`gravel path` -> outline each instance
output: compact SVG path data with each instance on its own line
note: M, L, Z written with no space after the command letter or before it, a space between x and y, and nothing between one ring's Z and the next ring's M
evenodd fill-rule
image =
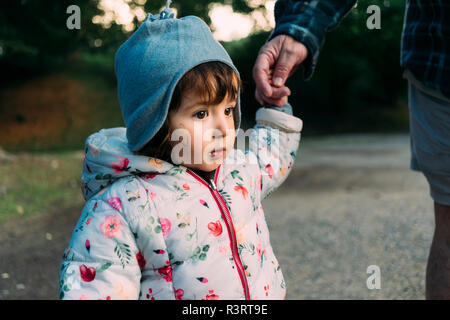
M433 204L428 192L428 184L422 174L409 170L409 135L391 135L387 136L369 135L332 137L306 140L300 148L294 171L282 187L263 203L271 232L271 241L285 276L288 290L288 299L424 299L424 284L427 257L434 227ZM381 289L368 290L366 282L368 277L367 267L371 265L378 265L381 275Z
M263 203L271 234L271 241L286 279L289 299L423 299L426 262L434 225L431 200L425 178L420 173L409 171L409 137L405 135L359 135L319 138L304 138L293 171L286 182ZM82 208L75 207L25 219L11 220L0 226L0 299L56 299L60 260ZM369 276L366 272L368 265L378 265L381 273L381 288L372 290L367 289L366 281Z

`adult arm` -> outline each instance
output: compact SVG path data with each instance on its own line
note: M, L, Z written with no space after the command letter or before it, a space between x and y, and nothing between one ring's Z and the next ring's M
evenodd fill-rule
M305 69L304 76L306 82L310 79L317 64L319 54L325 39L326 33L338 25L341 20L347 15L357 0L318 0L306 1L278 0L275 5L275 16L276 26L265 45L261 48L253 70L253 74L256 84L256 98L262 104L266 103L282 105L281 97L290 94L289 89L283 85L287 78L303 63ZM280 81L274 81L280 77Z

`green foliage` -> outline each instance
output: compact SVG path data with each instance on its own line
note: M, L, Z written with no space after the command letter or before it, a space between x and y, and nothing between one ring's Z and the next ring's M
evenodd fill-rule
M408 129L408 113L406 99L406 84L400 69L400 43L404 11L404 1L398 0L386 1L387 7L380 2L381 16L381 30L369 30L366 26L366 21L369 16L366 12L367 7L374 2L366 0L360 0L357 7L350 12L338 27L329 32L319 57L318 65L312 79L307 82L303 81L303 66L286 82L292 93L288 101L293 105L294 113L304 120L304 133L308 134L359 131L395 131ZM270 33L262 32L237 41L223 43L240 71L244 83L243 110L243 124L245 128L252 124L253 115L259 105L254 98L255 85L252 76L252 68L260 48L265 42Z
M93 16L101 12L97 7L97 1L85 0L79 0L75 2L81 9L81 30L69 30L66 26L66 21L69 16L66 12L67 7L75 3L71 0L48 1L25 0L19 1L2 2L0 6L0 44L3 54L0 60L0 65L5 71L9 71L10 76L14 76L14 71L47 71L56 67L60 67L64 65L69 54L82 50L88 50L93 40L101 37L104 32L102 27L91 22Z
M310 82L302 86L294 93L294 99L298 99L303 112L303 107L307 108L306 113L317 124L315 129L320 131L329 130L341 132L350 130L365 131L403 129L407 129L406 84L402 77L400 65L400 42L403 23L404 1L398 0L386 2L389 6L379 3L381 11L381 30L370 30L366 27L367 7L373 3L367 0L358 1L358 7L352 11L338 27L329 33L320 56L316 73ZM393 115L404 114L404 118L390 117L387 109L391 110ZM299 73L289 83L299 83Z
M304 83L302 67L286 82L293 94L288 98L294 108L294 113L304 119L304 134L358 131L408 130L408 112L406 102L406 83L402 78L399 64L400 42L405 4L403 0L377 1L381 9L381 30L370 30L365 26L368 15L365 11L369 5L374 4L372 0L359 0L357 8L352 10L340 25L328 33L313 79ZM123 31L122 26L113 23L108 29L93 23L92 17L104 14L97 6L100 0L49 0L45 2L34 0L4 2L0 6L0 70L9 77L1 77L0 86L5 89L15 83L23 83L36 74L55 72L64 72L109 97L101 106L91 106L103 111L103 104L118 109L115 90L114 55L117 49L131 34ZM269 37L269 32L259 32L240 40L223 43L240 72L244 87L242 93L243 129L253 125L254 113L259 106L254 97L255 86L252 74L252 69L259 50ZM245 0L221 0L213 2L202 0L172 1L171 7L178 10L177 16L197 15L211 25L208 14L210 6L214 3L230 4L236 12L247 14L253 10ZM81 10L81 30L70 30L66 28L67 6L77 4ZM165 0L154 1L150 0L144 5L145 12L156 14L167 4ZM95 45L95 39L101 39L101 45ZM137 1L130 1L130 5L138 5ZM72 145L80 145L78 140ZM87 136L91 131L81 135Z
M253 9L249 7L247 1L243 0L219 0L215 1L201 0L185 0L181 1L173 1L169 7L177 9L177 17L181 17L190 15L194 15L199 17L205 21L209 26L211 22L209 15L209 9L213 3L219 3L232 5L234 11L246 14L251 13ZM158 1L147 1L145 5L146 12L149 12L153 14L158 13L161 8L166 4L166 0L162 0Z

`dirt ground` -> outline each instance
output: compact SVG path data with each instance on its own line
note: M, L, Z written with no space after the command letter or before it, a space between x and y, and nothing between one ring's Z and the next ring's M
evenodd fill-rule
M289 299L423 299L426 262L434 225L432 210L433 206L426 181L422 174L409 170L409 137L405 135L353 135L345 136L303 139L293 171L285 183L263 203L271 234L271 241L283 271L287 285ZM60 208L44 215L18 219L11 219L0 226L0 299L57 299L60 261L82 207ZM381 289L371 289L367 288L367 267L375 264L380 269Z

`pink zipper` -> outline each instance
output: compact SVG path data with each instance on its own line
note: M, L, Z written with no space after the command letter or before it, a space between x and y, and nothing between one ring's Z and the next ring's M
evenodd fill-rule
M221 212L223 218L226 223L228 233L230 240L230 244L232 255L236 265L238 273L239 274L244 291L244 295L246 300L250 300L250 297L248 285L243 266L238 252L236 236L235 230L231 219L231 215L229 211L223 198L217 190L216 184L219 170L221 166L219 166L216 170L214 181L212 181L212 187L202 178L195 173L188 169L186 170L189 174L195 178L203 184L209 189Z

